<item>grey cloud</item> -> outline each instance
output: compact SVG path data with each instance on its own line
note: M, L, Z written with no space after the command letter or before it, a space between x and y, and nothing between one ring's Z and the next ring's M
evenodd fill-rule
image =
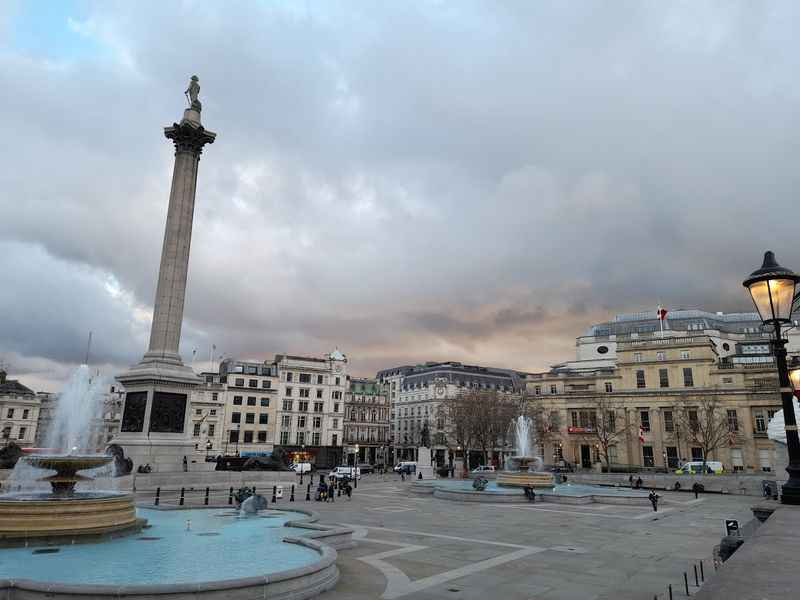
M97 342L97 359L113 372L143 352L149 327L139 319L151 307L168 194L172 150L159 129L181 116L183 86L191 72L200 74L204 123L220 135L201 160L182 353L207 362L210 344L231 355L263 357L282 351L322 353L339 344L362 375L390 363L449 358L534 369L571 356L574 335L617 312L664 305L729 310L749 309L740 282L770 246L783 264L800 266L793 222L800 55L793 30L800 8L793 2L755 3L455 3L234 5L97 2L81 18L103 52L79 59L34 56L8 45L0 46L0 122L6 143L0 149L0 238L6 245L5 270L20 294L0 293L2 315L13 315L0 330L0 352L21 364L69 364L88 329L106 330L113 343ZM41 288L60 300L43 312ZM124 302L104 291L109 280L119 285ZM2 13L0 28L14 20Z

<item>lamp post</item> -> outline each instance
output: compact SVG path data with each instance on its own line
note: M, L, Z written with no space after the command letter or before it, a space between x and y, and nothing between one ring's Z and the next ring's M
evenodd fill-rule
M213 445L214 444L210 441L212 440L207 440L206 445L206 455L205 457L207 462L207 460L209 455L209 451L212 449Z
M786 434L789 461L786 470L789 476L781 491L781 502L785 504L800 505L800 441L795 416L793 402L794 395L787 365L786 339L782 336L782 326L791 322L791 315L796 286L800 279L799 275L777 263L773 252L767 251L764 256L762 267L754 272L742 283L749 291L762 322L766 325L772 325L774 335L771 341L777 367ZM800 373L796 378L800 384Z

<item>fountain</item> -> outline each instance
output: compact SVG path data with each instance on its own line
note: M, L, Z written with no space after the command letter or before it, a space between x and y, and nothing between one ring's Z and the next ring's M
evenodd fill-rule
M541 458L532 454L535 446L533 423L531 418L521 415L512 422L516 441L516 454L507 460L507 469L499 472L497 478L498 486L515 487L552 488L555 484L552 473L542 471L543 463Z
M10 485L20 490L0 495L0 545L30 545L47 544L60 541L88 541L113 535L137 532L145 525L146 520L137 518L132 495L115 491L75 490L77 484L89 484L95 478L79 472L102 468L113 460L113 456L94 453L78 448L87 448L93 419L102 412L103 382L98 378L92 378L86 364L76 370L61 396L46 439L48 448L69 448L67 453L37 454L27 455L20 458L10 479ZM50 484L50 492L39 489L39 482ZM50 471L54 474L36 477L36 470Z

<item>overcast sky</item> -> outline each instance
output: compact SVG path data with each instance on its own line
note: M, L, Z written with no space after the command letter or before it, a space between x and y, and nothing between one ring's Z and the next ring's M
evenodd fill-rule
M56 390L84 355L88 330L93 332L92 363L110 376L137 360L146 349L174 154L161 129L181 117L189 75L199 74L204 125L219 135L201 159L182 346L186 362L197 347L196 369L207 368L212 343L219 354L263 360L281 352L321 355L338 347L349 356L354 373L367 376L386 366L444 359L536 371L574 356L574 338L592 324L631 310L690 307L712 310L751 310L741 282L770 247L783 265L800 268L796 212L800 173L800 51L798 2L366 2L99 2L0 1L0 356L13 376L36 389Z

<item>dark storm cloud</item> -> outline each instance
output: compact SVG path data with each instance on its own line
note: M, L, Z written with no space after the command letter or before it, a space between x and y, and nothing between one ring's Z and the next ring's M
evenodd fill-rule
M204 123L220 135L201 160L182 354L207 362L212 343L220 354L259 358L283 351L321 353L340 345L362 375L391 364L448 358L534 370L571 357L574 335L617 312L654 308L657 303L714 310L750 309L739 283L771 246L784 264L800 266L794 235L800 55L794 33L800 9L792 2L383 3L265 4L99 2L78 5L69 21L48 22L45 4L15 3L0 9L0 122L5 138L0 150L0 267L5 275L0 294L0 356L44 380L49 365L55 382L80 357L87 330L96 331L96 360L111 372L137 358L145 348L168 194L172 152L159 130L180 116L186 79L196 71L201 78ZM57 44L22 44L38 37Z

